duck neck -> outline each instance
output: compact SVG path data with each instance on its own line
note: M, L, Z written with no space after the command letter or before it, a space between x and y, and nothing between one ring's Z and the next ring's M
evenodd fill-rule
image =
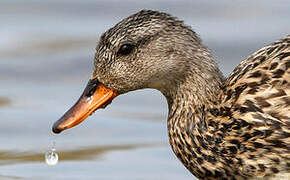
M218 95L223 82L223 77L217 67L212 65L213 69L207 71L200 69L199 73L196 68L190 73L186 77L183 82L177 83L176 87L167 88L171 90L161 92L166 96L169 108L167 126L168 124L168 130L169 140L172 148L177 157L178 157L188 170L198 177L202 177L204 175L198 168L203 158L201 154L210 154L207 149L208 145L204 140L209 133L208 130L208 122L207 113L209 109L219 104Z
M207 114L208 110L213 108L219 104L219 99L218 95L221 89L223 78L220 73L215 74L205 73L203 77L199 77L195 74L190 75L181 83L172 91L163 93L166 97L168 104L169 109L168 114L168 125L169 137L173 137L173 132L180 134L188 134L190 137L192 133L197 133L201 135L206 134L207 124ZM203 129L203 131L200 130Z
M183 111L187 111L184 115L188 113L197 115L201 109L205 110L209 108L218 104L218 95L221 89L224 79L216 64L212 59L211 56L207 56L205 60L201 61L199 67L194 64L191 65L191 69L189 69L184 77L181 81L172 83L169 85L170 87L165 88L161 91L167 99L169 109L168 118L168 123L174 123L180 119L184 119Z

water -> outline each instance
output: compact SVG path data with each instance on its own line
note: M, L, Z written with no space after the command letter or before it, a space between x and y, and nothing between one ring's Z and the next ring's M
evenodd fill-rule
M58 162L58 155L55 148L53 148L49 150L45 153L45 161L47 165L52 166L56 165Z
M152 9L170 12L192 26L201 36L205 43L212 51L224 73L228 74L241 60L260 48L286 35L290 28L290 4L283 0L256 2L248 0L239 2L223 0L215 3L211 1L147 1L143 2L125 1L121 3L116 1L72 0L58 0L44 1L28 0L24 1L8 0L1 0L0 5L0 88L0 113L1 117L0 126L0 179L8 180L13 179L73 180L114 179L150 180L161 179L192 179L192 175L188 173L174 155L168 144L166 123L167 107L165 99L159 92L152 90L146 90L138 91L117 97L106 109L97 111L82 124L59 135L54 139L57 144L57 152L60 159L57 165L49 167L44 160L44 155L52 141L50 132L52 124L78 99L90 76L95 45L99 35L108 28L123 18L141 9Z
M56 143L55 139L52 143L52 147L48 150L46 152L44 158L45 156L45 161L47 165L52 166L56 165L57 164L59 159L58 155L56 151Z

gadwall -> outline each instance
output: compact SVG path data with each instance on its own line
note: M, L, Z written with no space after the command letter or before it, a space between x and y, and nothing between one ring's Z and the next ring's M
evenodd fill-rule
M193 30L182 22L168 14L149 10L143 10L123 20L102 35L97 46L94 62L94 70L86 88L77 103L59 120L53 125L53 132L59 133L78 124L97 109L105 106L111 102L114 97L138 89L151 88L159 90L167 99L169 111L167 124L170 144L176 156L193 175L200 179L289 179L290 165L290 128L290 35L259 50L240 63L228 77L224 78L210 52Z

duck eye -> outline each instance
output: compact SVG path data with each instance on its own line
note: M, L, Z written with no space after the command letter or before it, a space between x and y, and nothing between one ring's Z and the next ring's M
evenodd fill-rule
M118 52L119 55L129 55L133 50L134 46L131 44L123 44L120 48Z

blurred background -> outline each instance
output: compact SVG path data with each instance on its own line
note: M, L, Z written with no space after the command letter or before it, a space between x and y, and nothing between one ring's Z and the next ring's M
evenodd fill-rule
M265 1L254 1L250 0L238 1L221 0L217 1L201 0L190 1L184 0L148 0L144 1L128 0L119 1L115 0L51 0L47 1L35 0L0 0L0 143L0 179L8 180L13 179L69 180L114 179L150 180L161 179L194 179L174 156L168 143L166 122L167 110L167 104L165 98L156 90L142 90L122 95L115 99L113 103L104 110L99 110L80 125L59 135L52 135L51 126L79 97L91 74L95 46L100 34L124 18L142 9L149 9L167 12L183 20L189 25L200 35L204 42L212 51L223 73L227 76L239 62L258 49L289 34L290 26L290 4L288 0ZM50 167L44 163L44 154L51 146L54 140L60 160L56 166Z

